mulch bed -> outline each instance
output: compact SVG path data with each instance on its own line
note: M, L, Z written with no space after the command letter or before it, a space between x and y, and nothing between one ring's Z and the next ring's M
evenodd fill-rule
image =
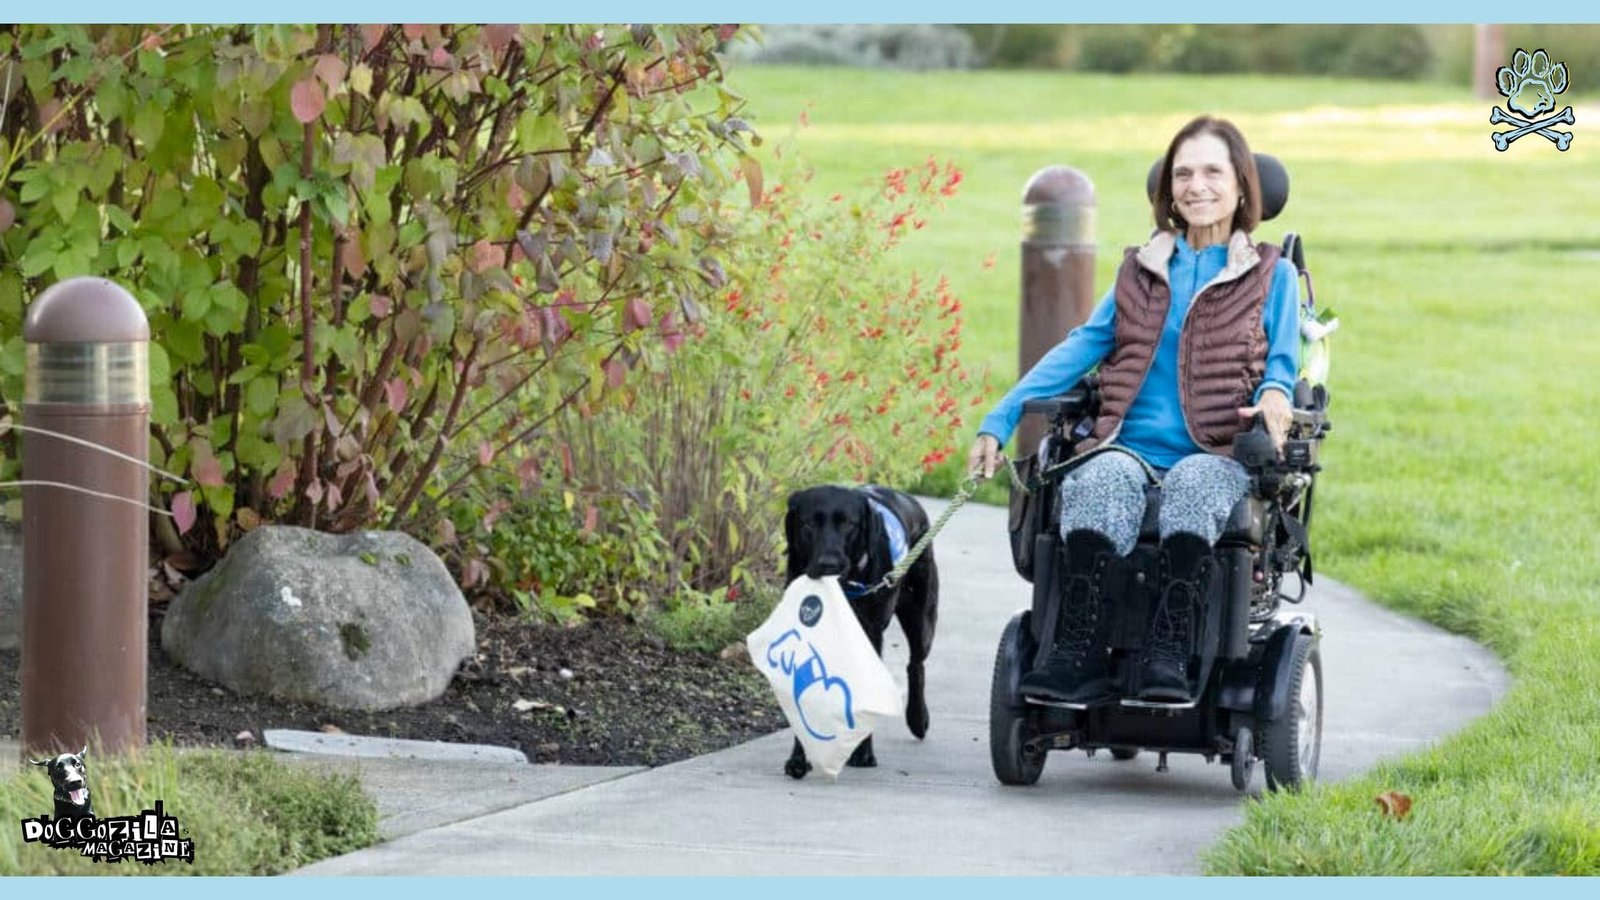
M741 654L716 655L676 651L636 626L607 620L567 629L474 614L479 643L478 654L464 663L444 696L423 706L372 713L342 711L239 695L194 676L168 660L159 647L160 615L156 611L150 621L151 651L148 673L148 730L151 740L166 738L181 746L261 746L263 729L323 730L384 737L498 745L520 749L532 762L592 765L661 765L730 746L776 731L786 725L766 683ZM19 653L0 653L0 734L19 735L21 728Z

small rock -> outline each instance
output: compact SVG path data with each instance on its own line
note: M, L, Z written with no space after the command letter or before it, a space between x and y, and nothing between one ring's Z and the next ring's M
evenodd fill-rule
M210 690L213 695L220 696L225 696L225 691L218 687L212 687Z
M329 723L321 725L319 731L328 734L338 735L347 734L344 730L333 724Z
M254 734L249 730L243 730L234 736L233 743L236 748L245 749L252 747L256 744L256 739Z
M736 642L729 644L719 652L719 658L726 661L730 661L748 656L748 649L744 643Z
M559 752L560 748L559 744L552 742L539 744L538 751L542 754L546 754L553 755Z
M517 699L512 705L515 710L519 712L527 712L535 710L543 710L551 708L551 704L542 701L522 699Z
M574 672L568 668L561 668L558 673L559 677L564 680L572 680L575 676Z

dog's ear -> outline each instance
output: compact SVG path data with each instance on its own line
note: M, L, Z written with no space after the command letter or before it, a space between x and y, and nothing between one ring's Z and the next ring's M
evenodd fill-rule
M786 543L786 562L787 580L792 581L805 571L807 554L801 544L799 521L800 513L796 494L790 494L784 524Z
M29 762L37 766L46 767L50 765L51 760L36 760L30 759Z
M83 748L78 755L82 759L86 759L87 755L87 744L85 744Z
M893 563L888 533L883 521L870 500L863 496L862 501L865 508L862 532L868 564L865 576L874 580L884 578L893 568Z

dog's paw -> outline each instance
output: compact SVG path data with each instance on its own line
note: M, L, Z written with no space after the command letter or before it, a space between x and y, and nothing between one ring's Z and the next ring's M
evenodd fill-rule
M863 744L854 751L847 762L848 767L869 768L877 767L877 760L870 744Z
M906 721L909 729L913 736L920 740L925 737L930 723L929 714L925 704L917 702L907 704Z
M801 758L791 758L785 763L784 770L786 774L795 779L802 779L811 771L812 767L810 763L806 760Z

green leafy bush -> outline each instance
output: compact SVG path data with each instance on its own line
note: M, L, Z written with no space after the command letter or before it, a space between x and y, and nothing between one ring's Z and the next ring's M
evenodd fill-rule
M428 532L481 468L531 471L549 422L575 400L604 404L607 377L644 344L669 338L680 304L701 285L700 260L727 243L732 226L711 207L753 162L744 153L738 97L721 88L718 48L738 33L734 26L10 26L0 27L0 84L10 84L0 135L0 327L0 400L14 405L21 395L23 303L60 278L93 272L131 287L152 321L153 462L194 480L197 492L171 498L180 531L158 530L165 544L215 556L239 530L270 520L339 531L377 524Z
M1061 65L1063 46L1070 31L1069 26L1037 24L973 24L960 26L971 35L982 63L992 68L1051 68Z
M1124 25L1082 29L1077 39L1077 67L1082 70L1115 73L1126 73L1142 68L1150 57L1153 43L1158 33L1142 26Z

